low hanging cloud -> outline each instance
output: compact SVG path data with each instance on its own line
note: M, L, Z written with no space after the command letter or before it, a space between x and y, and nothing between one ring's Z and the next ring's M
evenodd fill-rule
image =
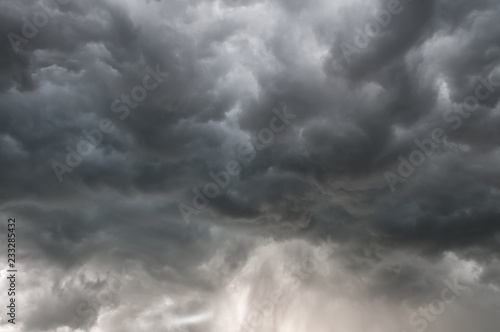
M0 19L0 219L16 218L18 273L18 314L14 326L2 312L1 331L270 331L471 331L497 332L499 327L500 247L500 132L500 30L498 1L430 0L347 1L221 0L124 1L29 0L1 3ZM2 281L0 292L6 295L9 285ZM7 227L1 228L2 238L7 238ZM1 267L2 279L7 273L7 265Z

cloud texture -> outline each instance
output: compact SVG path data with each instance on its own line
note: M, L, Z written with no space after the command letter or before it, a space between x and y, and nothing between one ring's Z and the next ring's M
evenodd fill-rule
M229 331L255 330L272 332L333 331L498 331L500 302L500 133L500 39L499 2L495 0L308 1L282 0L56 1L0 1L0 215L3 220L15 217L18 223L19 294L19 321L13 328L2 314L0 325L4 331ZM464 287L443 312L426 317L417 310L440 298L448 282ZM336 245L323 261L303 265L327 239ZM275 291L282 295L269 309L257 309ZM205 185L215 183L220 190L210 198ZM297 277L297 269L309 269L306 277ZM231 162L236 172L227 171Z

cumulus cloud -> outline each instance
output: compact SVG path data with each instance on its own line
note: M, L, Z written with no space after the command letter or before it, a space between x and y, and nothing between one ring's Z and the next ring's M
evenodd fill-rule
M14 328L3 314L0 324L7 331L303 331L315 329L321 331L498 331L500 219L499 143L500 55L499 5L497 1L395 0L369 2L340 0L292 1L245 0L99 1L36 0L1 3L0 68L0 217L17 219L19 272L18 319ZM453 302L435 302L427 319L420 309L440 299L449 282L465 287ZM337 245L319 262L316 251L326 239ZM296 269L309 271L304 279Z

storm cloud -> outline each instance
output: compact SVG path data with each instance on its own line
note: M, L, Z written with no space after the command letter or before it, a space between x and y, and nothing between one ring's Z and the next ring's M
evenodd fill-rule
M0 2L0 217L17 219L18 317L14 326L2 310L0 325L3 331L270 331L480 331L499 331L500 243L500 2L493 0L390 0L386 1L334 0L297 1L293 0L125 0L29 0ZM2 280L0 292L6 294L8 286ZM5 240L7 226L0 230Z

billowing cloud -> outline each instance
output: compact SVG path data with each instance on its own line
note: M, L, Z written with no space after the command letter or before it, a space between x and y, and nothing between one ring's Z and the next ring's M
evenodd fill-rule
M404 0L373 1L268 1L264 0L112 1L34 0L2 3L0 63L0 218L16 218L19 268L18 316L15 327L2 315L0 323L5 331L321 331L498 331L500 272L500 191L499 168L500 30L498 1Z

